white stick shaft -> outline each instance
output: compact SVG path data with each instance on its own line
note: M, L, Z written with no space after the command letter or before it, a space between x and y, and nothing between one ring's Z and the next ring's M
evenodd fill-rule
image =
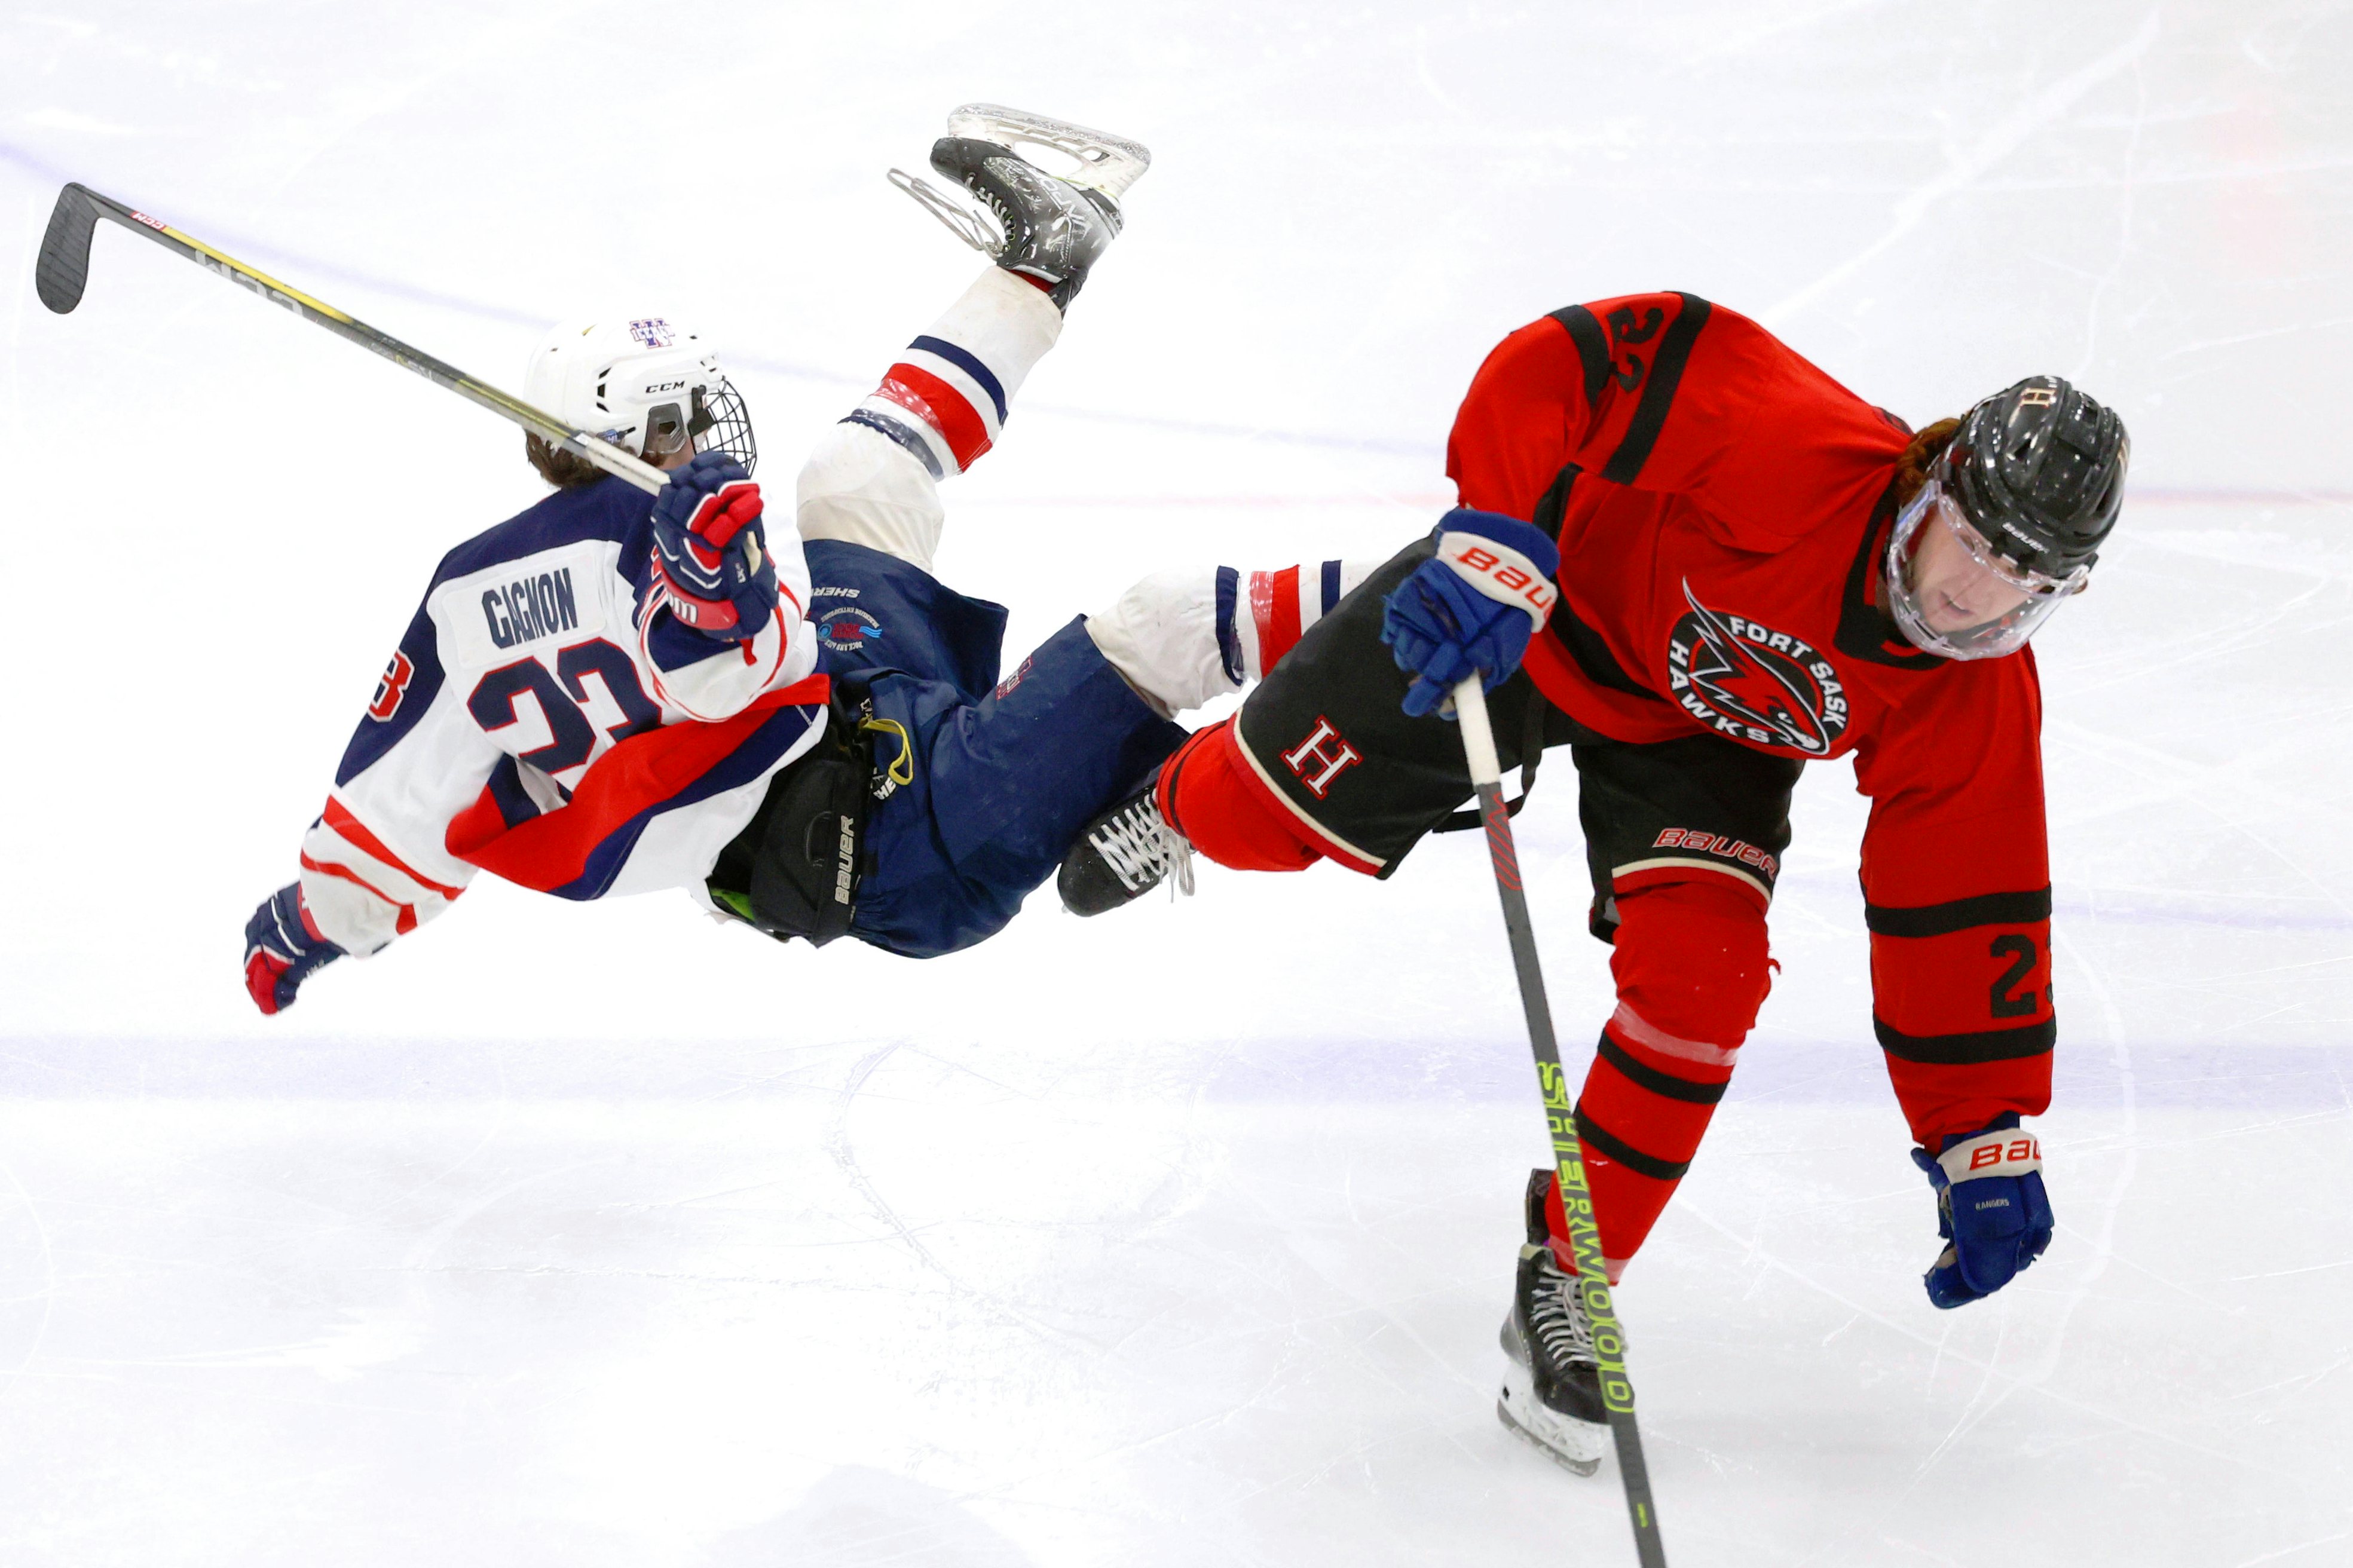
M1501 769L1483 692L1482 676L1475 672L1456 686L1451 699L1460 725L1472 782L1475 787L1501 784Z

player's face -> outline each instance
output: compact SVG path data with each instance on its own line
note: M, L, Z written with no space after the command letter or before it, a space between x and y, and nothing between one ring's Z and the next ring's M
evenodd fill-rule
M1900 514L1889 549L1885 583L1889 605L1906 638L1924 650L1948 658L1969 659L2000 657L2018 650L2064 598L2085 584L2088 565L2063 581L2029 570L1993 551L1955 500L1933 482Z
M1952 526L1939 526L1940 520L1932 518L1925 526L1908 571L1922 618L1936 634L1954 635L1996 621L2022 606L2032 596L1995 574L1977 558Z

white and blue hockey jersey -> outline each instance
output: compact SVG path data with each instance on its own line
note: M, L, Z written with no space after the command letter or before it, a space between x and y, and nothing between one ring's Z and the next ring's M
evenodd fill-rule
M454 549L444 560L346 750L324 809L302 842L302 897L322 934L353 954L368 955L440 912L481 868L556 896L582 900L701 884L723 846L750 821L774 773L814 745L824 729L826 696L803 549L790 527L768 519L780 597L776 616L748 643L721 643L676 625L651 583L650 498L617 478L558 494Z

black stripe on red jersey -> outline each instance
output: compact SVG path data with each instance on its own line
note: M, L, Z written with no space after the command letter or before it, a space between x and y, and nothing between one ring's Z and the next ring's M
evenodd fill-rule
M1612 352L1605 331L1589 309L1579 303L1548 313L1567 330L1578 353L1583 370L1588 407L1598 405L1613 373Z
M1906 1061L1928 1065L1970 1065L2034 1057L2049 1053L2055 1047L2056 1018L2018 1028L1928 1036L1912 1036L1900 1033L1874 1016L1873 1026L1880 1045L1891 1056Z
M1566 595L1557 596L1548 626L1587 679L1602 687L1662 703L1668 699L1635 679L1620 665L1599 632L1577 616ZM1568 500L1583 471L1577 464L1565 464L1536 504L1530 521L1552 538L1558 540Z
M1547 626L1586 677L1599 686L1654 701L1666 702L1666 698L1634 679L1618 661L1599 631L1577 616L1566 595L1557 597Z
M1934 670L1950 662L1916 648L1905 639L1891 616L1875 603L1876 573L1896 511L1894 480L1893 477L1872 510L1849 573L1833 643L1838 651L1870 662L1920 671Z
M1595 1123L1579 1104L1575 1112L1575 1121L1580 1142L1590 1151L1609 1158L1638 1174L1662 1181L1679 1181L1690 1169L1690 1161L1672 1162L1642 1152Z
M1604 479L1629 485L1638 478L1665 422L1695 339L1712 313L1713 305L1698 297L1677 292L1682 304L1674 322L1668 327L1626 433L1601 472Z
M1576 482L1583 471L1577 464L1569 463L1563 466L1535 505L1530 521L1556 542L1559 539L1567 507Z
M2051 890L2047 886L2032 891L1986 894L1928 905L1905 907L1866 904L1866 925L1873 934L1903 938L1934 938L1983 926L2001 924L2029 924L2049 920L2052 910Z
M1623 1048L1604 1031L1599 1042L1599 1057L1638 1087L1664 1098L1698 1105L1713 1105L1720 1102L1728 1089L1728 1082L1700 1082L1676 1077L1643 1063Z

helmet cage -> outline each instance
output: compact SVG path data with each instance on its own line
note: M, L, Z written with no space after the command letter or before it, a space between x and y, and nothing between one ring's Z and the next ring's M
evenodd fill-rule
M535 352L525 374L525 399L631 453L659 464L687 451L724 451L750 471L756 463L756 446L744 400L696 334L656 317L558 326Z
M756 469L757 449L745 403L730 379L721 374L712 385L694 387L686 428L696 452L724 451L750 474Z
M2084 587L2092 568L2086 561L2061 578L2023 565L1994 547L1970 521L1958 500L1932 478L1897 516L1883 561L1887 607L1907 640L1926 652L1958 661L1997 658L2019 651L2063 601ZM1952 605L1950 584L2004 604L1994 613L1974 624L1954 626L1935 624L1949 616L1932 608L1932 592ZM1922 562L1936 533L1951 537L1968 561L1955 577L1948 564L1945 589L1922 581Z

